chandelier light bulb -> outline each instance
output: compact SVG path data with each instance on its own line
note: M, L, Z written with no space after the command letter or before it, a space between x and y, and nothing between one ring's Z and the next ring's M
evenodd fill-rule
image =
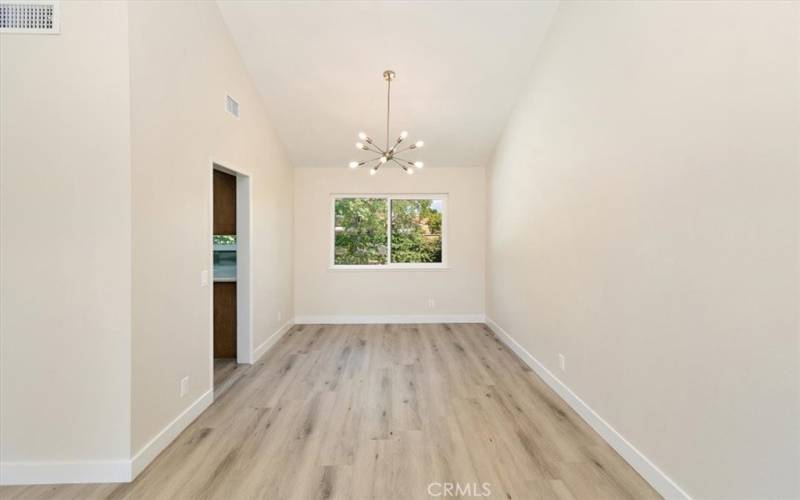
M409 175L413 175L414 174L414 170L409 168L410 169L406 169L406 173Z
M402 139L406 139L408 136L408 132L404 130L400 134L400 138Z
M373 167L374 168L370 169L370 175L374 176L377 173L377 169Z
M363 132L359 132L358 135L359 139L364 140L368 139L366 133L362 131Z
M349 167L352 169L354 169L358 167L359 166L359 162L355 161L351 161L349 164Z
M364 144L360 142L357 142L355 145L356 148L359 149L364 149Z
M380 159L380 161L383 165L384 164L388 161L386 156L382 156Z
M420 169L424 167L424 163L421 161L415 161L414 164L415 167Z
M424 141L420 140L416 142L415 145L416 148L420 148L424 146Z

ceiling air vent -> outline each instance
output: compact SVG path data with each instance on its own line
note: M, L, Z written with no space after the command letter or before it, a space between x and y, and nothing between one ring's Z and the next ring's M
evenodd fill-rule
M230 95L226 94L226 108L227 112L236 117L239 118L239 103L233 98Z
M55 0L0 0L0 33L43 34L59 34L59 2Z

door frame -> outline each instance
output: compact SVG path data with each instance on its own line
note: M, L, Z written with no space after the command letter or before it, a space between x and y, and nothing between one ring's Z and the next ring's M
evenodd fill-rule
M236 177L236 193L237 267L236 296L237 308L237 364L252 364L253 360L252 319L253 315L252 300L253 295L252 248L252 173L225 161L221 161L211 158L209 172L210 189L209 232L208 241L209 247L210 291L209 295L210 305L210 346L209 361L211 381L213 389L213 376L214 356L213 347L214 333L213 316L214 312L213 295L213 242L214 224L213 171L218 170Z

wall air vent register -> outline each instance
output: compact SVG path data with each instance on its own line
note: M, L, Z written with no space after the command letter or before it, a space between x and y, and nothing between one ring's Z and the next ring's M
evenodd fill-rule
M55 0L0 0L0 33L35 34L58 34L60 29L59 22L59 2Z
M226 93L226 111L230 114L239 119L239 103L233 97Z

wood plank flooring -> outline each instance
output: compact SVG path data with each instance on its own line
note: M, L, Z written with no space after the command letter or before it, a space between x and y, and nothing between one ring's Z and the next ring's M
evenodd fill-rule
M228 358L216 358L214 361L214 390L215 398L219 398L228 389L241 377L246 373L250 366L238 364L236 359Z
M80 485L0 487L2 499L284 499L327 499L402 500L444 498L542 499L572 500L618 499L643 500L661 497L500 341L483 325L463 324L421 325L302 325L292 328L260 362L248 369L132 483L117 485ZM445 493L446 483L452 483L449 496L429 496L429 484L434 495Z

